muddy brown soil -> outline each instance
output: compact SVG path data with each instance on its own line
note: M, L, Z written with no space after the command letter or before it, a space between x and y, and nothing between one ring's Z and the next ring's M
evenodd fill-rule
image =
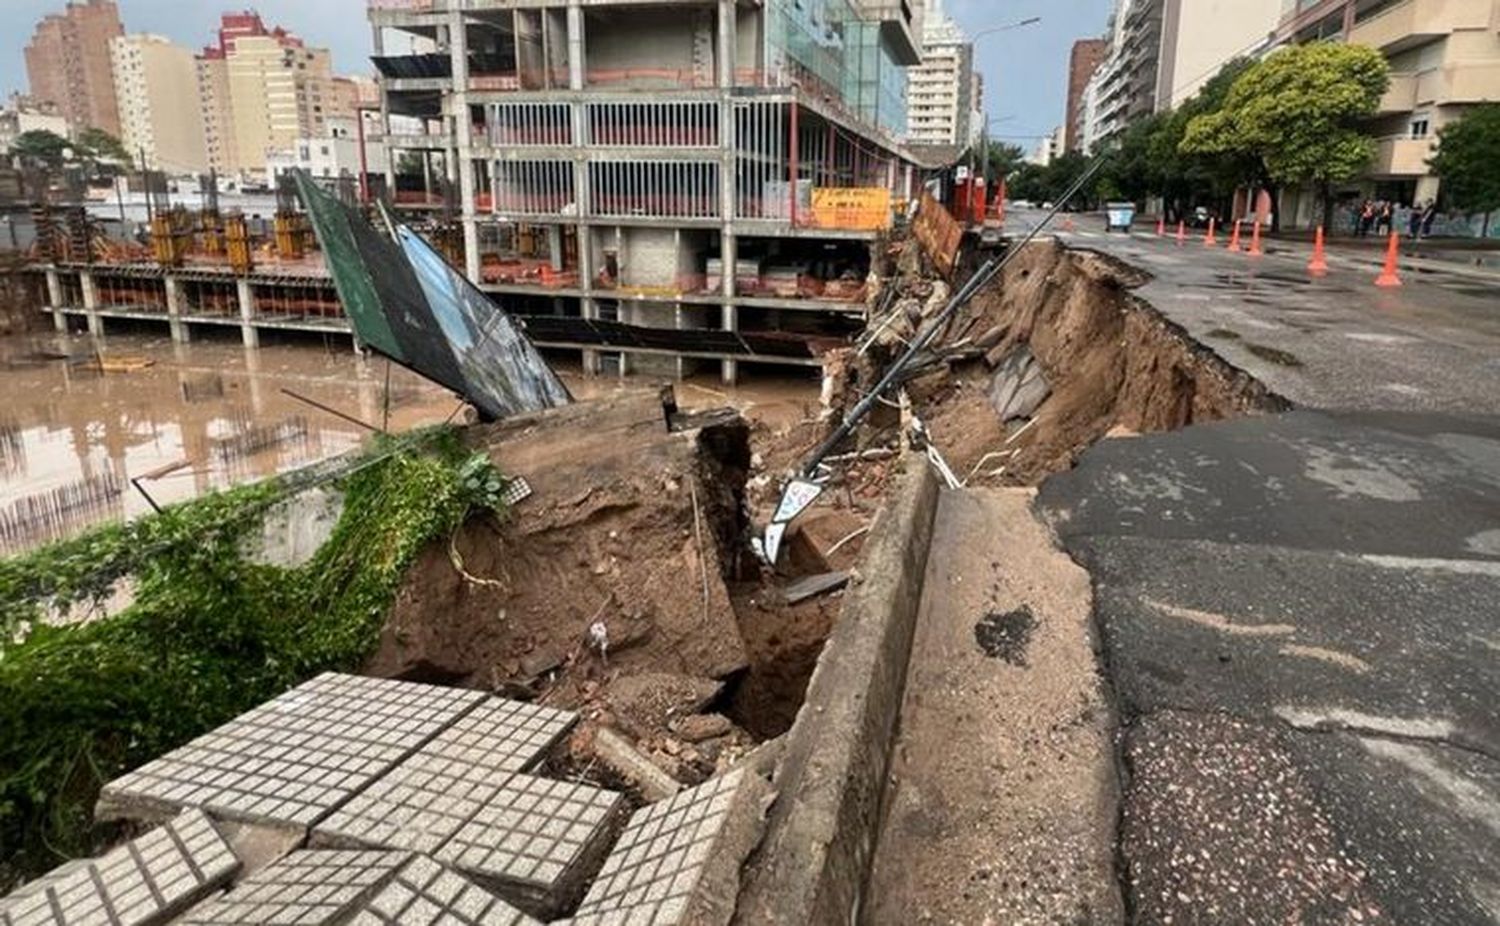
M983 461L972 485L1035 485L1050 474L1070 468L1085 449L1112 432L1151 433L1252 413L1285 410L1286 402L1197 342L1129 291L1146 281L1137 270L1094 253L1069 251L1053 241L1030 244L954 323L954 338L966 336L986 345L987 360L955 364L948 374L913 383L934 438L961 479ZM989 401L993 363L1022 346L1030 349L1045 373L1052 391L1030 422L1001 423Z

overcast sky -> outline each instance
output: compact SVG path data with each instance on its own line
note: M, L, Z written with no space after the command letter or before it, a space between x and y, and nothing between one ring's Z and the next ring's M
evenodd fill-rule
M1048 133L1063 120L1068 52L1074 39L1102 34L1113 0L946 0L949 12L969 32L1040 15L1042 23L980 38L977 54L986 82L986 108L991 118L991 135L1004 136L1030 150L1038 136ZM159 33L192 48L210 42L220 10L253 5L271 25L283 25L314 44L331 48L336 70L346 73L369 72L370 31L365 18L365 0L230 0L224 5L206 0L119 0L126 31ZM26 81L22 50L40 16L62 9L64 0L0 0L0 92L25 91Z

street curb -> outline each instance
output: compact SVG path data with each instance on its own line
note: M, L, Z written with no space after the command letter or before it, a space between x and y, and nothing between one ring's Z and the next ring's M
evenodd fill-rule
M856 918L881 821L880 805L900 708L937 506L939 483L930 466L919 456L909 454L901 461L904 471L893 494L874 522L857 571L859 578L846 595L840 617L817 663L805 700L786 739L786 749L772 785L777 793L759 851L748 868L735 923L845 926Z

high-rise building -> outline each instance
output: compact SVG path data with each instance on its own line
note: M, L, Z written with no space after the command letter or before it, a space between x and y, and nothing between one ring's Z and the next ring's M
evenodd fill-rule
M194 53L158 35L134 34L115 38L111 46L115 86L119 102L123 145L134 156L142 156L145 166L174 173L205 171L209 165Z
M1329 39L1369 46L1382 52L1390 63L1391 81L1370 131L1378 138L1377 154L1366 178L1346 191L1352 196L1367 195L1409 204L1439 197L1441 185L1426 163L1435 150L1437 129L1461 117L1473 105L1500 99L1500 6L1489 0L1384 0L1288 0L1277 31L1278 38L1291 43ZM1298 205L1283 202L1287 224L1310 221L1317 211L1314 192L1306 191Z
M56 105L74 132L93 127L117 136L121 129L111 61L111 41L124 33L115 0L77 0L68 3L63 13L47 15L38 24L24 52L31 96L38 100Z
M1155 94L1157 112L1174 109L1193 96L1228 62L1239 57L1257 57L1273 44L1284 0L1166 0L1163 8L1160 57Z
M543 7L530 0L431 5L369 0L379 84L386 188L399 214L429 217L443 233L438 239L473 282L527 321L532 340L546 349L579 353L588 372L643 370L681 376L710 364L731 382L745 364L817 367L821 346L861 328L873 243L919 188L913 158L900 140L906 124L904 67L917 57L912 38L920 22L910 3L869 0L715 0L667 6L608 0Z
M977 102L973 97L974 47L954 21L943 11L940 0L926 0L922 28L922 62L909 70L908 78L908 137L912 145L967 147L974 142L980 129Z
M216 43L204 49L197 61L199 106L204 118L206 152L211 166L225 174L245 172L265 176L268 154L290 148L298 139L325 135L330 116L352 116L344 104L351 92L336 88L328 50L307 47L300 38L281 28L268 29L258 13L246 12L222 15Z
M1110 51L1110 40L1099 38L1076 41L1071 49L1065 121L1063 125L1064 151L1073 152L1081 150L1083 144L1085 108L1084 97L1089 81Z

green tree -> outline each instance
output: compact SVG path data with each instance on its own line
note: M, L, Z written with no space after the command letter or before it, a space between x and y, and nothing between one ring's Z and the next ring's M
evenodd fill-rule
M1008 194L1012 199L1040 203L1050 198L1046 186L1046 169L1036 164L1027 162L1020 165L1010 176L1008 182Z
M112 161L127 167L132 165L133 159L118 137L96 127L89 127L79 134L76 146L79 153L86 161Z
M1458 120L1439 129L1437 151L1428 163L1436 175L1442 178L1444 191L1455 206L1466 211L1484 213L1484 234L1488 233L1492 213L1500 207L1500 103L1488 103L1473 108Z
M989 141L987 154L988 176L996 179L1009 177L1022 167L1025 162L1025 152L1020 146L1000 141Z
M1221 109L1195 117L1188 123L1181 148L1184 153L1225 157L1257 164L1271 184L1308 184L1318 187L1324 202L1325 225L1332 217L1331 185L1356 177L1373 156L1374 142L1362 129L1375 112L1389 82L1389 66L1379 51L1363 46L1325 43L1283 48L1245 70L1233 83Z
M70 146L67 139L49 130L31 130L19 135L12 144L10 152L28 160L41 162L54 167L61 165L65 158L65 153Z

